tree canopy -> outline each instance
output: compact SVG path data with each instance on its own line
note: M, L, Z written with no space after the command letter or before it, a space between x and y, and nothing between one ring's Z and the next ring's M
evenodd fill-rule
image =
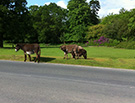
M30 9L31 16L33 17L33 26L35 30L36 30L38 34L38 38L39 42L50 43L59 43L60 41L60 37L63 33L65 29L66 15L67 11L64 9L58 6L54 3L50 3L49 5L39 6L41 7L33 6L32 6L28 9Z
M98 18L97 14L98 14L97 12L99 8L100 7L99 2L96 0L97 2L99 3L97 3L94 2L95 0L92 0L92 2L88 3L87 4L86 0L70 0L68 3L67 7L69 11L68 16L69 20L68 21L70 25L69 28L69 39L67 40L80 42L85 41L86 30L87 26L94 25L92 24L97 24L99 20L98 20L97 16Z
M32 43L36 42L41 43L48 43L57 44L63 42L82 42L100 38L104 36L111 39L121 41L125 41L135 40L135 9L127 10L123 8L122 7L118 14L110 14L102 18L99 18L98 13L99 9L101 8L99 0L90 0L90 3L85 0L69 0L67 7L67 9L65 9L59 6L55 3L50 3L49 5L45 5L41 6L32 5L29 7L27 7L27 1L25 0L1 0L0 5L0 47L3 47L3 42L8 42L13 43L24 42Z
M10 42L24 42L25 36L28 32L28 28L29 24L28 22L30 18L29 18L28 14L29 14L27 7L26 9L27 1L25 0L1 0L0 7L0 16L1 14L0 22L1 20L0 24L1 28L0 35L1 40L0 44L2 48L3 42L3 40L6 40Z

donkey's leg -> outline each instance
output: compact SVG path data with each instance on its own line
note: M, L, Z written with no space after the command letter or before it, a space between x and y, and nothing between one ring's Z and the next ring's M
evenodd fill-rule
M76 56L77 54L77 59L79 59L79 54L77 52Z
M68 60L68 54L66 54L67 58Z
M64 59L67 58L68 60L68 52L64 52Z
M67 58L68 60L68 54L64 52L64 58L63 59Z
M72 58L75 58L75 56L74 52L70 53L72 54Z
M29 57L29 61L31 61L31 57L29 53L28 55Z
M36 57L35 62L37 61L38 57L38 53L36 53Z
M64 60L66 56L66 52L64 52L64 58L63 58Z
M77 57L76 51L73 52L74 56L75 61L76 59L76 55Z
M38 54L38 64L40 61L40 54Z
M75 53L75 59L79 59L79 56L77 52L75 50L74 55Z
M24 62L26 62L27 58L27 56L25 52L24 54L24 58L25 56Z

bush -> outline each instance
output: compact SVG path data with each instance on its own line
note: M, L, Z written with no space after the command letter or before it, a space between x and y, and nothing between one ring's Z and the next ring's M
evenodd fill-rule
M117 46L120 42L121 41L110 39L109 42L108 46Z
M86 33L86 37L85 35L86 40L95 39L93 38L98 38L104 35L103 33L104 25L100 24L99 24L97 25L96 25L88 27L88 31Z
M99 39L95 40L90 40L87 44L87 45L92 46L115 46L119 44L119 41L107 38L106 38L103 36L102 35Z
M126 41L122 42L116 46L116 48L120 48L131 49L135 49L135 41Z

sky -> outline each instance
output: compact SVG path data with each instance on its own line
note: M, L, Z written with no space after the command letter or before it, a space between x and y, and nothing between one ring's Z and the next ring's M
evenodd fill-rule
M122 8L126 8L124 9L129 10L135 8L135 0L99 0L101 8L98 13L99 17L101 18L110 14L111 13L118 14L120 9ZM55 3L59 6L64 7L62 8L67 8L67 5L69 0L27 0L28 4L27 6L30 7L28 6L35 5L42 6L46 4L49 4L51 2ZM87 0L88 3L90 0Z

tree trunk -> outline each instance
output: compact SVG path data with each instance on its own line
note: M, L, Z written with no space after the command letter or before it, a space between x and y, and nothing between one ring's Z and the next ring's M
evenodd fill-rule
M0 33L0 48L3 48L3 35L4 34Z

